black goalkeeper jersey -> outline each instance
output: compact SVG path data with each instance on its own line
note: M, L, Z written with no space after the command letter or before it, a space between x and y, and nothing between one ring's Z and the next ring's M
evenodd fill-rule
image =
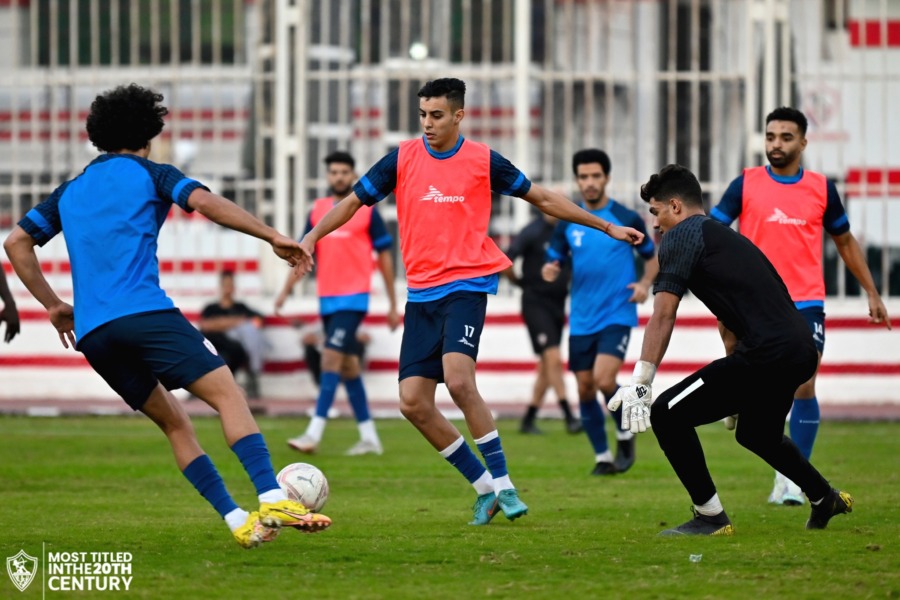
M784 283L765 255L748 239L724 225L703 215L697 215L683 221L663 235L659 251L660 270L653 293L668 292L680 297L689 289L722 323L737 336L739 343L735 351L755 363L770 363L815 350L808 326L791 299Z

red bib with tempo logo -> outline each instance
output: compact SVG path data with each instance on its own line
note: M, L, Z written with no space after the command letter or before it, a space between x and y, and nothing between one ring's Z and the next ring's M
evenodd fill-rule
M409 288L429 288L457 281L498 273L512 264L487 234L491 212L490 148L465 139L454 156L442 159L435 158L428 151L422 138L401 143L399 147L397 184L395 189L401 249Z
M827 204L827 180L823 175L805 170L800 181L790 184L780 183L774 180L764 166L744 169L743 199L740 221L740 232L762 250L784 281L794 302L825 299L822 257L823 220Z
M362 206L349 221L316 243L317 281L317 289L319 297L346 296L370 292L372 275L375 263L371 237L369 231L372 216L372 207ZM335 201L330 197L316 199L310 215L311 222L314 227L333 206Z

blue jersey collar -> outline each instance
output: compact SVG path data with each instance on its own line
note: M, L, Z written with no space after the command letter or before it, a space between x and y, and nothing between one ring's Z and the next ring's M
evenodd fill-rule
M804 172L802 167L799 168L798 173L792 176L783 176L775 174L772 170L770 165L766 165L766 170L770 177L775 181L779 183L786 184L793 184L798 182L802 179Z
M464 141L464 137L460 134L454 147L449 150L442 152L438 152L432 149L428 143L426 138L423 134L422 140L428 153L433 157L437 159L444 159L449 158L456 154Z

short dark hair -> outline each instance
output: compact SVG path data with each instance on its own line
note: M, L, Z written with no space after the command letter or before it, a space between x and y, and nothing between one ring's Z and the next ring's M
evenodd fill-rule
M572 163L573 174L577 175L577 169L579 165L598 163L600 164L606 176L609 176L611 169L611 162L609 156L602 150L592 148L577 151L573 156Z
M801 135L805 136L808 128L808 121L804 114L800 111L791 107L778 107L766 116L766 126L773 120L794 122L797 125Z
M449 103L456 109L464 109L466 86L462 80L454 78L442 78L426 82L419 91L417 95L420 98L429 98L446 97Z
M642 186L640 194L642 199L647 202L653 198L660 202L664 202L676 197L682 200L685 204L703 207L701 187L695 175L686 167L676 164L671 164L666 166L656 174L651 175L650 179Z
M350 166L351 170L355 168L355 159L346 151L337 150L327 155L324 159L325 164L329 166L333 163L345 164Z
M235 277L235 271L231 269L223 269L220 273L220 280L227 279L225 278L230 278L234 279Z
M137 151L147 146L149 142L161 132L164 126L163 117L168 114L168 109L158 104L163 100L163 95L133 83L127 86L120 86L97 96L92 103L86 123L89 140L101 151L112 152L123 150Z

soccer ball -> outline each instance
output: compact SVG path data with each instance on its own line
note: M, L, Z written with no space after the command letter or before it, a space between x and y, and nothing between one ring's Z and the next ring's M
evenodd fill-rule
M309 510L315 512L320 510L328 499L329 491L328 481L320 469L308 463L293 463L283 468L277 475L277 481L289 499L300 502Z

